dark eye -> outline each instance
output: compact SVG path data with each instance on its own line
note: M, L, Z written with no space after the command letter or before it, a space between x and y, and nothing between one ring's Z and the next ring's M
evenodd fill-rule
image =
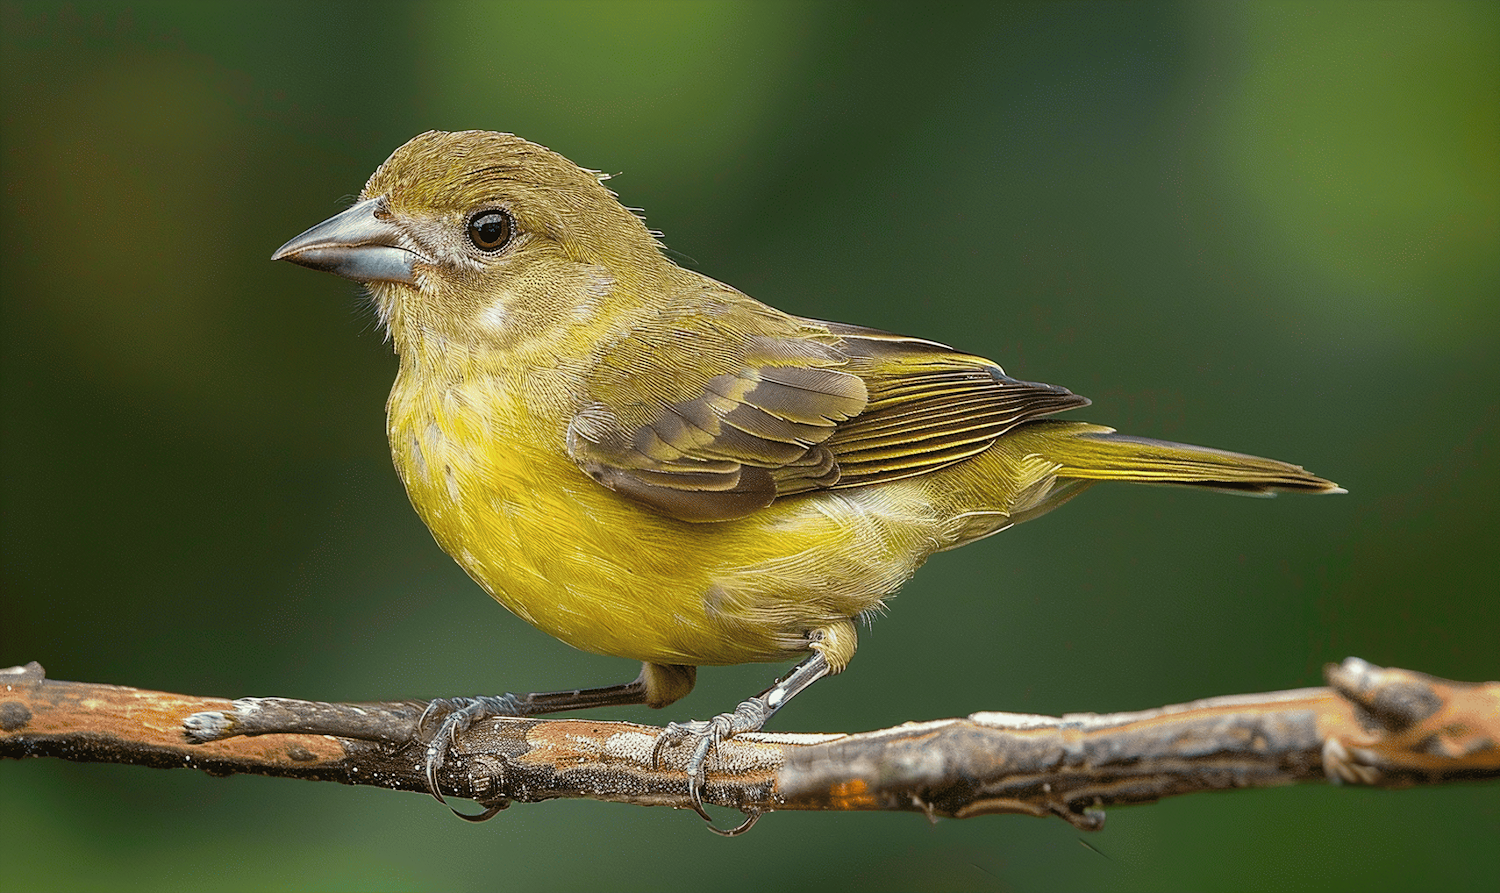
M499 252L510 240L513 233L513 224L509 215L501 210L489 210L478 213L471 218L467 227L468 236L473 244L481 250L490 253Z

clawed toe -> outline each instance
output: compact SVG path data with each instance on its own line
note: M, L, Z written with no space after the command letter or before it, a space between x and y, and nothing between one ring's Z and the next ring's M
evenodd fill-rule
M738 734L760 730L771 712L763 698L752 698L739 705L733 713L721 714L709 720L669 724L658 737L653 747L652 757L654 766L659 766L662 750L667 747L675 747L691 742L694 748L684 767L688 782L688 793L692 808L709 824L710 830L724 836L733 836L748 830L759 818L760 812L747 812L747 820L738 827L726 831L716 827L703 806L702 792L705 781L707 759L716 746Z
M440 789L437 776L458 736L478 721L493 716L511 716L522 715L517 700L514 695L484 696L432 700L417 721L417 736L427 738L424 769L430 792L438 801L448 805ZM492 807L483 814L469 815L453 810L459 817L475 821L487 819L499 811L499 807ZM438 722L430 735L422 734L436 716Z

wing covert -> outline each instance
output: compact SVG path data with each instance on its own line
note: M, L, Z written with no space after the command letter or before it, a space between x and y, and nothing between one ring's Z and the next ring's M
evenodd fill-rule
M591 401L573 419L568 432L568 450L584 470L602 484L683 521L717 521L743 517L773 501L789 485L811 490L837 481L838 467L823 445L841 423L861 413L868 397L863 380L846 370L848 361L827 331L771 310L737 294L719 296L714 306L693 305L678 313L663 313L636 328L604 354L592 376Z

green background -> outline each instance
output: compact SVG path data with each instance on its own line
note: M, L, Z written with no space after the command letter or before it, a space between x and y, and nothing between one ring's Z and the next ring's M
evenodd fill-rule
M390 150L426 128L511 130L606 172L683 262L792 312L923 335L996 358L1018 377L1064 384L1096 401L1079 416L1129 431L1278 456L1348 486L1347 497L1255 500L1168 489L1102 487L1050 517L931 562L863 637L850 673L818 685L775 719L777 730L861 730L988 709L1053 713L1136 709L1212 695L1319 684L1321 665L1351 655L1464 680L1496 678L1500 522L1500 5L1479 3L902 5L833 3L3 4L3 87L3 608L0 665L40 660L52 676L210 695L368 700L621 682L635 666L562 647L495 606L438 550L407 505L384 446L383 403L395 362L354 284L267 260L279 243L344 207ZM1500 798L1494 785L1398 792L1310 787L1201 796L1112 812L1102 834L1015 815L930 824L915 814L776 814L736 841L712 837L690 813L578 801L521 805L473 827L426 798L370 789L36 760L0 765L5 889L1120 889L1494 889L1500 886ZM653 722L710 715L763 688L779 667L706 669L696 693L664 714L618 709L604 714Z

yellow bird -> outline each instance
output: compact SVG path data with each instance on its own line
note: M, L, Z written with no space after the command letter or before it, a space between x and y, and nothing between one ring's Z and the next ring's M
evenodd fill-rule
M877 609L929 557L1046 513L1098 481L1173 483L1242 492L1341 492L1333 483L1276 460L1123 435L1100 425L1044 418L1089 402L1064 388L1012 379L994 362L927 340L790 315L670 261L645 225L591 172L544 147L503 132L431 132L400 146L372 176L354 206L286 243L273 256L366 283L400 361L387 407L389 446L411 502L441 547L501 604L541 630L579 649L643 662L636 681L602 689L435 701L442 719L428 752L431 779L454 732L488 714L529 715L601 705L667 705L691 691L698 666L804 659L765 693L708 722L671 724L657 746L693 745L688 786L697 804L704 762L715 742L760 727L785 702L819 678L844 670L856 648L856 620Z

